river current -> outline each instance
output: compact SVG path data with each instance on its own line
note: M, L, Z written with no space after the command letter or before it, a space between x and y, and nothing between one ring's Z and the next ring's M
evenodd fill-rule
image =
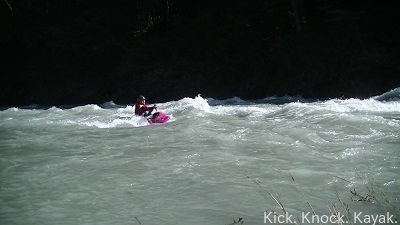
M221 100L196 96L158 104L158 110L171 116L171 121L164 124L149 124L143 119L133 116L134 107L107 102L101 105L65 106L44 107L35 105L23 107L7 107L0 110L0 224L8 225L19 224L108 225L112 224L175 225L277 224L283 222L283 216L291 215L291 223L304 224L325 223L325 219L333 215L345 215L344 222L350 224L374 224L365 220L368 215L386 216L391 215L393 220L400 220L400 109L399 88L379 96L368 99L344 99L316 100L293 97L271 97L250 102L236 98ZM323 221L311 221L311 215L319 216ZM382 220L379 224L392 224Z

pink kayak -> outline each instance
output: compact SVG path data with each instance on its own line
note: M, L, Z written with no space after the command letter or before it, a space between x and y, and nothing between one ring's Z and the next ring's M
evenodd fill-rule
M157 112L155 113L154 113L152 117L148 118L148 122L151 124L156 123L165 123L169 121L170 120L170 116L167 115L161 112Z

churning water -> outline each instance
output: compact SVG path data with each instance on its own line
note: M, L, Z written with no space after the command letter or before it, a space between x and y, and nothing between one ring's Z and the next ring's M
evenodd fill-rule
M133 106L118 106L111 102L101 105L42 108L38 106L30 106L23 108L7 108L0 111L0 224L39 224L92 225L129 224L156 225L195 224L224 225L233 223L250 225L280 223L265 215L273 210L278 215L283 215L287 212L303 224L312 223L302 218L302 213L330 216L334 213L349 213L350 217L354 216L353 212L376 215L393 215L393 219L399 219L400 175L400 113L399 88L378 97L364 100L354 99L317 101L290 97L261 99L256 101L245 101L238 98L224 100L206 99L199 96L158 104L158 109L170 115L172 119L170 123L148 125L146 121L133 116Z

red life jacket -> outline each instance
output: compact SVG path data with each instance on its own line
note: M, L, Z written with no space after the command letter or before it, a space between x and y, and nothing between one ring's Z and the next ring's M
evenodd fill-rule
M143 116L145 115L148 110L149 112L149 107L147 105L139 103L138 102L135 106L135 115Z

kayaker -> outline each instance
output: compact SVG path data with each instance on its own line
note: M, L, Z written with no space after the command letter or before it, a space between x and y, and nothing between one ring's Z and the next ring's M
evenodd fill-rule
M147 106L145 103L145 97L143 95L139 95L141 96L138 96L136 105L135 106L135 115L141 116L145 117L150 116L153 110L157 109L157 107L154 103L154 106L152 107Z

